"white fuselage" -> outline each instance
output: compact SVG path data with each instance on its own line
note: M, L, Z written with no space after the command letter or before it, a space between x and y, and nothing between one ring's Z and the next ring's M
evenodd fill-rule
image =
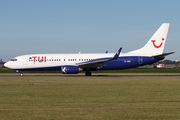
M101 59L108 59L112 58L114 54L112 53L104 53L98 54L99 53L95 54L32 54L19 56L12 59L12 61L7 62L6 65L7 66L12 69L16 69L37 68L45 68L58 66L69 65L75 65L75 67L78 63L82 63L90 61L96 59L96 60ZM122 54L118 57L125 57L130 55L133 56L137 56L139 55L131 54ZM141 54L140 55L141 57Z

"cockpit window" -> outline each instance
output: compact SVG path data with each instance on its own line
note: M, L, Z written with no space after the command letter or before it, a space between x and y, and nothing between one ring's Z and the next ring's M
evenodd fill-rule
M11 61L17 61L17 59L13 58L12 57Z

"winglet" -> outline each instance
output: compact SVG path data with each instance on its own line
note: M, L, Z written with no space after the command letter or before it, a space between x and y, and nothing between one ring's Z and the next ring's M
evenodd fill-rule
M122 49L122 46L116 53L112 59L110 60L114 60L118 59L119 56Z

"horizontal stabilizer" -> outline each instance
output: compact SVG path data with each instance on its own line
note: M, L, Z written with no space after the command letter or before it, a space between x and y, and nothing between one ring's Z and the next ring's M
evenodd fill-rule
M166 56L174 53L176 52L172 52L168 53L164 53L159 55L157 55L151 57L158 58L165 57Z

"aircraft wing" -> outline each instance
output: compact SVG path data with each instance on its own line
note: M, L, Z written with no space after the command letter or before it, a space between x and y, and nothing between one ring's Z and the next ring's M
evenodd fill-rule
M86 68L97 68L101 66L104 66L104 63L109 61L118 59L119 56L122 49L122 46L113 57L108 59L107 58L105 59L103 58L95 59L91 61L84 62L76 64L81 68L83 69Z

